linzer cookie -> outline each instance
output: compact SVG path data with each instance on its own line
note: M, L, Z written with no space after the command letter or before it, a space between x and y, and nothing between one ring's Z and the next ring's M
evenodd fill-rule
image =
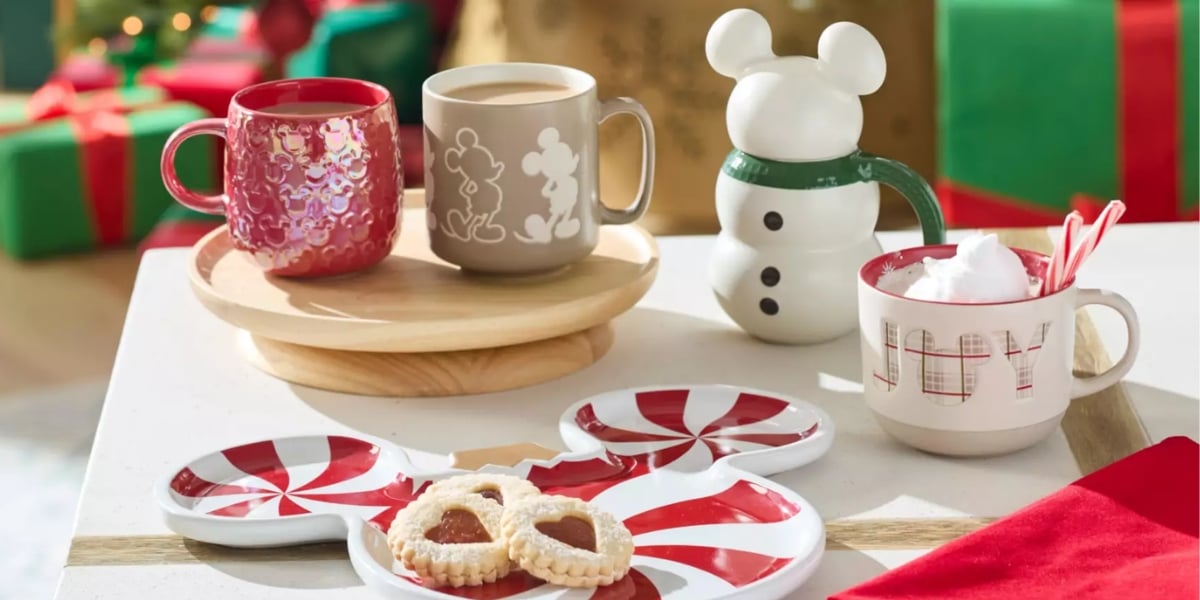
M608 585L623 578L629 569L633 550L632 534L610 514L597 509L578 499L560 496L532 496L524 498L505 509L502 520L502 531L508 543L509 558L531 575L555 584L573 587L592 587Z
M503 506L523 497L538 495L541 491L527 480L510 475L494 474L470 474L453 477L433 483L425 492L426 496L432 495L451 496L476 494L494 501Z
M501 519L504 509L499 503L477 494L441 495L426 493L399 511L389 531L388 538L393 554L424 580L435 584L456 587L489 583L508 574L510 567L505 540L501 533Z

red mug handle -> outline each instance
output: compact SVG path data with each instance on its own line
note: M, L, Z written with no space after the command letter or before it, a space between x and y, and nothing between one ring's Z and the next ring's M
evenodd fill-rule
M174 163L178 148L185 140L196 135L209 134L226 138L226 120L222 118L207 118L191 122L177 129L168 139L163 149L160 166L161 173L164 184L169 193L181 204L191 209L208 214L224 214L227 198L224 194L206 195L189 189L179 180Z

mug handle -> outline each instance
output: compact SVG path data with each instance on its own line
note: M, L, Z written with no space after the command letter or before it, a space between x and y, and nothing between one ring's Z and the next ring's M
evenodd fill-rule
M655 166L655 138L651 117L642 104L631 98L619 97L602 101L600 107L600 114L598 123L602 123L611 116L623 113L630 114L637 118L641 129L642 139L642 162L641 177L635 202L625 209L615 210L608 207L601 202L601 223L608 225L619 225L631 223L644 215L650 203Z
M900 193L911 205L918 217L922 229L925 246L945 244L946 232L944 217L935 193L923 177L908 166L898 161L874 155L861 151L857 159L859 172L864 179L885 184Z
M1106 290L1092 289L1079 289L1075 304L1076 309L1092 304L1106 306L1118 312L1124 320L1127 328L1127 346L1123 356L1116 364L1104 372L1085 378L1073 377L1070 393L1072 399L1096 393L1120 381L1130 370L1138 352L1140 343L1140 328L1134 308L1123 296Z
M226 138L226 120L222 118L207 118L191 122L180 127L169 137L163 149L160 166L161 174L166 189L179 203L191 209L208 214L224 214L227 198L225 194L207 195L188 189L179 179L174 164L176 154L179 147L184 141L196 135L209 134Z

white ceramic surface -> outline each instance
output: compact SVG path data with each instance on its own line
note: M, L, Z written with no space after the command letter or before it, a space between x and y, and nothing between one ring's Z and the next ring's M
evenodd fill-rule
M879 210L879 183L869 181L819 189L785 189L758 185L739 180L722 171L716 178L715 199L720 229L710 261L709 281L724 311L749 334L769 342L810 344L831 340L853 331L856 324L854 274L861 264L882 251L873 233ZM817 58L798 56L777 57L773 52L771 28L761 15L747 9L734 9L715 21L707 37L706 54L715 71L738 81L727 102L726 123L734 147L748 154L777 161L795 162L828 160L855 152L863 126L863 113L859 96L872 93L883 84L887 65L881 46L868 31L852 23L834 23L821 34Z

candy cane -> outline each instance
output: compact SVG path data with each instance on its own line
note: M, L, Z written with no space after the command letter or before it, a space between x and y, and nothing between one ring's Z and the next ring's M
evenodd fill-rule
M1114 200L1107 205L1071 254L1068 260L1067 267L1060 284L1060 288L1073 278L1083 263L1093 252L1107 231L1118 221L1125 211L1125 206L1120 200Z
M1072 250L1075 239L1082 225L1083 218L1077 211L1073 211L1065 218L1058 242L1054 250L1040 286L1039 295L1047 295L1059 290L1063 281L1062 276L1066 268L1068 257Z

